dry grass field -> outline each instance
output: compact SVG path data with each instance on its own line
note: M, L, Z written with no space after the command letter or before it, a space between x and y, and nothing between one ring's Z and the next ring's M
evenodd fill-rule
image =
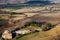
M41 13L37 15L32 18L34 21L41 22L48 22L53 24L57 24L60 23L60 15L59 17L60 13L60 12L55 12L57 13L53 12L51 13Z
M48 31L43 31L31 34L23 36L24 37L18 38L16 39L18 40L58 40L58 36L60 38L59 36L60 34L59 30L60 32L60 24L56 26L54 26L56 27Z
M29 34L22 37L17 38L17 40L59 40L60 38L60 15L59 17L60 13L60 12L55 12L57 13L39 13L39 14L32 17L32 20L39 22L46 22L54 24L59 24L57 25L53 28L50 30L46 31L42 31L35 33Z

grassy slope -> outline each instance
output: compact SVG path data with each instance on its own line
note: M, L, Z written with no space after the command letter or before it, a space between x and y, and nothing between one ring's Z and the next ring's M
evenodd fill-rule
M23 36L23 37L16 39L19 40L55 40L56 39L56 35L57 37L60 33L59 34L60 26L59 28L60 25L59 25L54 28L48 31L43 31L31 34Z

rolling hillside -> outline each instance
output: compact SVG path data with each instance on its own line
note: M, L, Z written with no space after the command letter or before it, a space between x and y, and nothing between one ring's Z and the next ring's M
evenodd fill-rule
M60 31L59 33L60 29L60 24L56 26L55 27L48 31L43 31L31 34L27 35L26 35L22 37L17 38L17 40L59 40L60 38L59 34L60 36Z

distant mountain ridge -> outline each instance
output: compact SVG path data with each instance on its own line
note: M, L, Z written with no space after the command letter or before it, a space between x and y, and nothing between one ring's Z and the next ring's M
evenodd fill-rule
M45 2L44 1L48 3L50 1L54 2L55 3L60 3L60 0L0 0L0 4L3 3L7 4L5 3L12 3L10 4L17 3L23 3L28 2L33 3L30 1L34 1L37 2L35 1L43 2L41 1Z
M49 3L51 1L47 0L0 0L0 3L13 3L11 4L16 3L25 3L29 4L34 3L35 4L36 3L40 3L38 4L43 3Z
M18 3L14 4L16 3L10 4L11 3L3 4L4 5L0 4L0 9L1 7L4 8L8 8L6 7L10 8L8 7L13 8L11 7L16 8L22 7L33 6L43 6L47 5L52 4L51 1L29 1L22 3Z
M27 1L28 0L0 0L0 3L13 3L11 4L16 3L23 3Z
M25 4L32 4L30 5L35 4L35 5L38 4L42 4L40 5L45 4L46 5L47 4L51 4L51 1L29 1L24 3Z

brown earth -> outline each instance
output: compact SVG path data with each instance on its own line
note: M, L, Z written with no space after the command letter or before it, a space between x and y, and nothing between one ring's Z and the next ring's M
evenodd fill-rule
M55 13L51 12L53 13L39 13L39 14L32 17L33 20L37 22L46 22L54 24L56 24L60 23L60 12Z

